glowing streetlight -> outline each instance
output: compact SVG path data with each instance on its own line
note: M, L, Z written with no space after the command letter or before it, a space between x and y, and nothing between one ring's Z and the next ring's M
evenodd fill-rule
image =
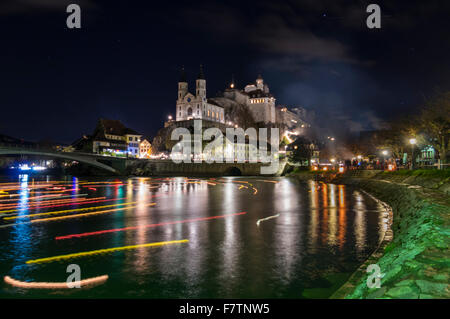
M172 121L172 116L170 114L168 117L169 122L171 119Z
M388 153L388 151L387 150L383 150L382 153L385 157Z
M411 145L411 169L414 169L414 148L417 142L418 141L414 138L411 138L409 141L409 142Z

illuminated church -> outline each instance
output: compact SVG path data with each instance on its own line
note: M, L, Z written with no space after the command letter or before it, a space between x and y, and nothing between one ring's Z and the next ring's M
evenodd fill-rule
M188 84L184 68L182 70L180 80L178 84L178 96L176 104L176 121L182 121L194 119L203 119L223 123L225 122L224 108L218 105L206 97L206 81L204 75L202 66L200 66L200 71L196 81L196 87L195 94L190 93L188 89Z
M256 123L273 124L282 124L286 129L301 128L307 127L303 117L297 110L305 111L301 108L296 108L292 110L296 113L290 111L284 106L275 107L276 98L270 93L268 86L260 74L255 82L247 85L242 89L237 89L233 79L229 86L223 93L223 97L207 98L206 91L206 81L202 66L200 66L200 71L197 77L195 91L194 93L189 92L185 70L182 68L180 79L178 85L178 94L176 104L176 122L198 119L206 120L227 125L225 121L237 122L236 119L230 118L232 114L225 114L225 108L233 103L243 105L248 109Z

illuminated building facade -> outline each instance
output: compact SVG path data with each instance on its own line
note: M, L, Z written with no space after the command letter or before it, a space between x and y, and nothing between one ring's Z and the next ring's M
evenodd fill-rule
M140 158L149 158L149 157L151 154L151 144L147 139L143 139L140 143L139 145L140 147L139 153Z
M100 119L92 135L90 136L84 136L65 149L65 151L72 151L91 152L97 154L124 157L139 157L139 153L140 149L139 145L141 140L142 135L133 130L126 127L118 120Z
M206 82L202 66L200 66L200 71L196 81L196 91L194 95L188 91L188 84L184 68L182 69L181 76L178 86L178 97L176 103L176 121L183 121L195 119L202 119L221 123L225 123L224 108L218 105L206 97Z
M254 84L246 85L244 89L240 90L235 87L234 81L231 83L229 88L224 92L224 97L230 99L247 106L251 113L255 122L272 123L276 123L276 117L275 102L276 100L272 94L270 93L268 85L264 83L264 81L261 75L259 75Z

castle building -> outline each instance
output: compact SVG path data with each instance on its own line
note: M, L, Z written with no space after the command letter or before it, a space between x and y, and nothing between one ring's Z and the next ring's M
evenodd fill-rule
M246 105L250 111L256 123L257 122L262 122L266 124L271 123L276 123L276 115L275 102L276 100L272 94L270 93L268 85L264 83L264 81L261 75L256 78L256 83L247 85L245 86L244 90L239 90L235 88L235 84L232 82L229 89L224 92L224 97L234 100L239 103Z
M202 66L200 66L200 71L196 81L196 88L195 95L189 92L188 85L184 68L182 69L181 76L178 86L178 97L176 103L176 121L183 121L195 119L202 119L217 122L224 123L225 121L224 108L207 99L206 92L206 82Z
M200 72L197 78L195 95L189 92L184 67L181 72L181 76L178 86L178 97L176 103L176 116L175 118L176 126L189 125L188 121L197 119L210 120L210 125L217 126L217 122L226 126L238 122L238 119L234 119L230 113L225 114L225 112L230 112L230 105L237 104L243 105L248 109L256 123L262 123L268 125L281 125L283 130L291 130L301 134L302 129L309 127L305 120L306 110L300 107L290 110L286 107L276 107L276 99L270 92L269 87L264 81L263 77L259 75L254 83L248 84L242 89L238 89L235 84L233 79L230 85L223 93L222 97L217 97L208 99L206 96L206 81L203 72L202 66L200 66ZM171 117L165 124L166 128L174 123Z
M291 112L286 106L276 106L276 119L278 123L286 127L286 129L292 130L294 131L299 128L306 128L311 126L304 120L306 112L307 111L300 107L293 108Z

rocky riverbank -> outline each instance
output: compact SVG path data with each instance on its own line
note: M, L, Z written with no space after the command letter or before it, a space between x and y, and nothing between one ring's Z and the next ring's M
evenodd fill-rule
M450 255L449 251L450 237L449 221L450 217L449 181L450 171L420 171L394 172L360 171L341 174L330 172L323 173L309 172L294 172L291 176L302 179L317 179L329 182L355 185L368 192L380 200L390 205L393 210L393 240L383 242L380 246L370 257L331 298L450 298ZM366 271L369 264L377 264L384 276L381 280L381 287L369 289L366 283L369 275Z

